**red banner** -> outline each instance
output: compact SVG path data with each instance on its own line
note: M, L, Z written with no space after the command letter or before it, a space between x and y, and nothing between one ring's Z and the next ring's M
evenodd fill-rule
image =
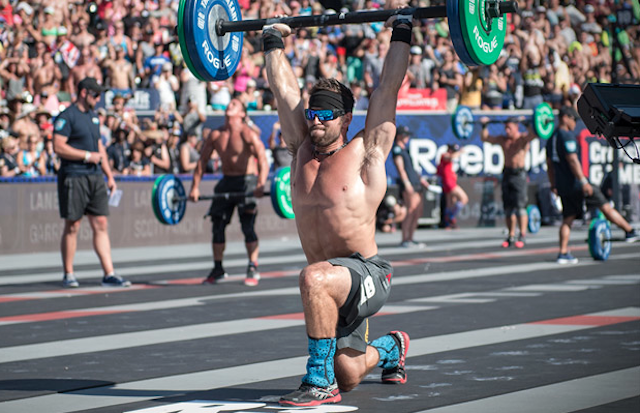
M446 110L446 91L443 87L434 92L430 89L411 89L401 90L398 97L397 111L407 110L419 110L423 111L438 110Z

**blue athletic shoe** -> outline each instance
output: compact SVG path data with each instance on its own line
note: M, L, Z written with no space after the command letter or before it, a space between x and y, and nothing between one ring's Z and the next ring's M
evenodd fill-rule
M563 254L559 254L557 258L557 263L560 264L576 264L578 263L578 259L572 256L571 253L567 253Z
M625 236L625 242L630 243L637 242L640 237L634 228L631 231L626 233Z
M103 277L102 282L102 286L109 287L129 287L131 286L131 282L122 278L122 277L113 274L111 275L107 275Z
M405 368L406 356L408 351L410 339L407 333L400 331L391 331L389 334L397 343L399 354L399 358L397 366L389 369L385 369L382 371L381 382L389 384L402 384L406 383L407 379Z
M77 280L73 274L64 274L62 284L64 288L78 288L79 284Z

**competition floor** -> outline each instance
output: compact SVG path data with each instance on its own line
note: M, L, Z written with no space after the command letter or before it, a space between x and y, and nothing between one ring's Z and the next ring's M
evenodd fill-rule
M379 234L380 254L393 262L395 271L391 296L385 308L369 322L373 338L395 329L407 330L411 338L407 364L407 385L381 385L379 368L373 371L353 392L343 393L343 403L312 409L282 409L276 403L280 396L298 387L305 368L306 336L296 277L305 260L297 239L262 242L260 264L262 279L257 288L242 285L246 261L242 243L227 246L226 267L232 277L215 286L199 285L211 267L210 246L205 245L117 250L113 254L118 272L135 283L128 289L101 288L99 267L92 251L78 252L76 271L82 288L63 291L58 253L0 257L0 413L123 412L359 412L552 413L581 412L640 412L640 244L616 243L608 262L592 261L587 250L585 228L573 229L571 250L581 261L576 265L556 265L557 227L543 227L522 250L500 248L502 228L464 229L453 231L419 229L416 238L428 244L424 250L399 248L399 234Z

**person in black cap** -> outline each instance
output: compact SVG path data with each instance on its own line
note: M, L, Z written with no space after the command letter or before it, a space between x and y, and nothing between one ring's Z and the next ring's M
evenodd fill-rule
M556 263L563 264L574 264L579 261L568 251L568 246L572 224L575 219L583 217L585 200L587 208L594 207L600 209L607 219L625 231L625 238L627 242L636 242L639 237L635 230L606 199L598 186L592 186L584 173L580 162L581 156L581 151L574 132L579 115L572 106L563 106L559 112L559 126L546 144L547 164L547 172L552 191L560 197L563 208L562 212L563 218L559 231L559 252Z
M424 205L424 191L429 185L427 181L421 177L414 167L414 164L410 154L408 144L411 136L411 132L407 126L399 126L396 131L395 142L392 148L392 155L393 161L398 173L397 181L404 205L407 209L407 214L401 225L402 233L402 240L400 245L403 247L414 247L423 248L427 246L423 243L419 243L414 240L414 233L418 226L418 220L422 216Z
M94 108L105 89L93 77L88 77L79 82L76 101L55 118L53 142L55 153L62 159L58 175L58 191L60 216L65 220L61 243L61 249L64 273L63 286L69 288L79 287L79 283L73 274L73 262L76 250L78 233L83 215L87 215L94 235L93 245L104 272L102 284L106 286L129 287L131 283L115 275L111 255L111 246L108 232L109 198L108 190L114 193L116 189L116 184L109 166L106 151L100 139L99 120ZM105 185L102 173L108 178Z
M348 140L348 130L353 118L354 97L352 91L336 79L319 79L311 89L308 101L302 96L297 78L284 51L284 39L291 34L291 28L283 23L265 26L262 35L266 71L270 88L275 97L283 137L293 156L291 168L291 194L299 237L308 263L300 273L299 282L308 340L308 355L306 372L298 389L281 397L278 403L288 406L314 406L341 401L341 391L353 390L368 373L377 366L382 368L381 382L396 384L406 383L405 359L409 345L409 335L402 331L393 331L372 341L368 337L368 319L380 310L389 296L393 273L390 262L379 256L375 236L376 211L387 191L386 160L392 147L396 131L396 106L399 90L407 71L412 35L412 15L399 14L387 20L386 25L393 28L378 87L371 93L364 128ZM390 0L385 3L386 9L395 9L402 2Z
M501 146L504 154L504 165L502 181L502 199L508 236L502 243L503 248L514 246L518 248L524 248L528 225L527 204L527 172L525 168L526 155L529 150L530 142L536 137L530 125L527 132L519 132L519 124L525 121L524 117L509 117L504 124L504 135L490 135L487 128L489 117L484 117L480 119L482 126L481 141ZM516 239L516 226L519 226L520 234Z

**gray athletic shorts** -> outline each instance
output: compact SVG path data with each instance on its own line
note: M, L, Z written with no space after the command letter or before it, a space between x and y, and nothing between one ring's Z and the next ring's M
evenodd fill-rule
M525 209L527 204L527 175L525 170L521 168L504 168L502 184L502 195L504 211L506 216L514 214L520 216L519 212Z
M378 312L387 300L390 293L390 287L393 270L390 263L376 255L367 259L357 252L349 257L343 258L336 258L328 260L333 266L342 266L349 269L352 277L352 286L345 304L339 309L339 320L336 332L337 348L351 348L364 353L369 342L368 331L368 318Z
M600 208L608 202L599 187L595 186L592 186L593 190L593 195L586 197L585 196L581 189L575 191L571 194L567 196L560 196L563 207L563 211L562 212L563 218L574 217L577 219L583 219L586 205L586 209L596 208Z
M109 212L107 187L103 175L92 174L94 175L75 175L69 176L59 175L57 184L58 190L59 207L60 217L67 220L76 221L82 218L84 214L96 216L108 216Z

